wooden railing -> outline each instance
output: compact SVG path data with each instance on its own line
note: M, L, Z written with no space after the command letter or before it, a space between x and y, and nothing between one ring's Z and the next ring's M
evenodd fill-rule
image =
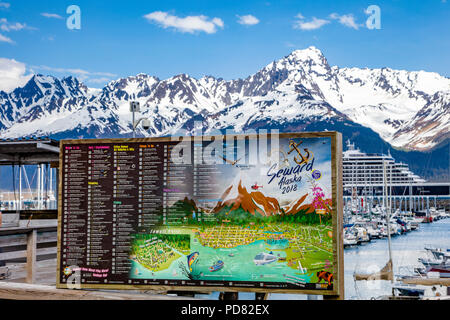
M31 227L0 228L0 248L4 251L0 253L0 261L8 262L8 268L12 267L11 262L18 261L22 266L25 262L26 278L27 284L10 281L0 281L0 299L15 300L189 300L193 299L192 297L174 296L169 296L162 292L155 291L150 293L137 291L133 292L117 292L103 291L56 289L54 285L45 285L36 283L36 271L37 259L41 260L52 259L56 258L57 248L57 226L34 226ZM54 280L56 280L56 263L54 269ZM0 272L3 267L0 266Z
M57 228L53 226L38 226L34 227L0 228L0 248L2 249L0 255L0 262L20 261L25 259L26 267L26 282L31 284L35 283L36 271L36 263L38 258L43 259L49 258L53 260L56 256L57 250Z

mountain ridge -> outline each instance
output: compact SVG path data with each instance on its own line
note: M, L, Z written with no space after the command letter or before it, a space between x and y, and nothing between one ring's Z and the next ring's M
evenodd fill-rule
M392 146L397 150L418 151L430 154L446 145L449 139L450 119L450 79L431 72L395 70L388 68L375 69L363 68L341 68L329 65L327 60L320 50L313 46L303 50L296 50L284 58L272 62L254 74L244 79L228 80L207 76L196 79L184 73L164 80L142 73L112 81L99 90L90 89L74 77L56 78L51 76L35 75L22 87L17 88L10 93L0 92L0 138L14 138L26 136L51 136L61 138L104 138L132 136L131 115L128 110L130 101L140 101L143 111L141 115L151 120L152 125L148 132L138 127L138 136L165 136L183 133L193 134L200 125L206 135L229 128L237 132L251 129L272 128L287 132L296 131L336 130L343 132L346 139L363 134L367 137L361 140L363 144L373 141L384 150Z

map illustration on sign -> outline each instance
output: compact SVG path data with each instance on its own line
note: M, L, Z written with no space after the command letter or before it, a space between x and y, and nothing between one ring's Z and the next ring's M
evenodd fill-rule
M180 152L187 161L175 163L170 159L175 153L177 142L152 140L151 144L135 143L103 143L100 148L98 143L69 144L81 160L85 149L88 155L87 186L91 193L81 207L71 208L69 191L64 202L63 233L70 238L70 211L84 213L81 209L87 208L86 237L77 241L85 243L87 256L72 254L74 239L62 243L64 255L60 261L60 269L76 265L82 270L82 285L143 285L207 287L233 287L245 289L311 290L334 291L336 278L335 233L335 216L337 211L334 206L332 136L307 137L282 135L275 147L270 144L268 157L254 157L250 139L211 147L211 141L194 141L188 144L192 150ZM70 152L66 152L66 175L77 166L70 162ZM96 215L95 211L99 205L103 207L101 216ZM67 282L67 276L61 274L60 284ZM101 277L95 274L95 270L107 273ZM99 228L103 231L89 235ZM67 183L70 189L70 178Z

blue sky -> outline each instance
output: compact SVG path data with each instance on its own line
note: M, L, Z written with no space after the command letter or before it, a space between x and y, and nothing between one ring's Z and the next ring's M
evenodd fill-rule
M269 0L253 1L140 1L136 0L120 1L49 0L41 1L17 0L0 0L0 59L0 71L9 75L5 81L13 82L16 76L19 81L33 72L61 76L70 74L81 77L89 87L102 87L108 80L145 72L163 79L182 73L197 77L208 75L230 79L249 76L271 62L289 54L293 50L315 46L323 52L330 64L342 67L390 67L396 69L432 71L450 77L450 0L347 1L333 0L273 1ZM76 4L81 10L81 30L69 30L66 25L68 5ZM381 11L381 29L369 30L366 26L368 15L364 12L369 5L377 5Z

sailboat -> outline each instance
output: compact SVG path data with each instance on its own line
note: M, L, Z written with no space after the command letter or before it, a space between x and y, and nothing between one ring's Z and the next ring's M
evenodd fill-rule
M386 297L390 299L395 299L410 298L414 297L418 299L430 299L449 300L449 296L445 289L450 283L449 279L443 278L404 277L399 279L399 282L394 283L393 265L391 245L391 233L387 231L389 255L389 259L385 267L378 272L370 274L363 274L355 273L353 278L357 281L366 280L384 280L391 281L392 285L392 296ZM392 199L388 197L388 193L385 163L383 159L383 181L384 179L383 190L384 201L383 205L385 209L387 229L390 230ZM392 187L390 186L389 194L392 195ZM391 173L391 177L390 181L392 181L392 170Z
M384 280L391 281L391 283L394 283L393 265L392 259L391 238L391 232L387 232L388 242L389 255L389 259L386 265L379 271L375 273L369 274L354 273L354 278L356 281L373 280ZM391 218L391 204L388 198L388 192L387 181L385 160L383 158L383 205L385 210L387 230L391 230L390 222ZM389 191L392 193L392 190Z
M353 278L357 281L362 281L381 280L385 280L393 282L394 279L393 274L393 267L392 262L390 259L384 268L383 268L378 272L371 274L361 274L355 273Z

